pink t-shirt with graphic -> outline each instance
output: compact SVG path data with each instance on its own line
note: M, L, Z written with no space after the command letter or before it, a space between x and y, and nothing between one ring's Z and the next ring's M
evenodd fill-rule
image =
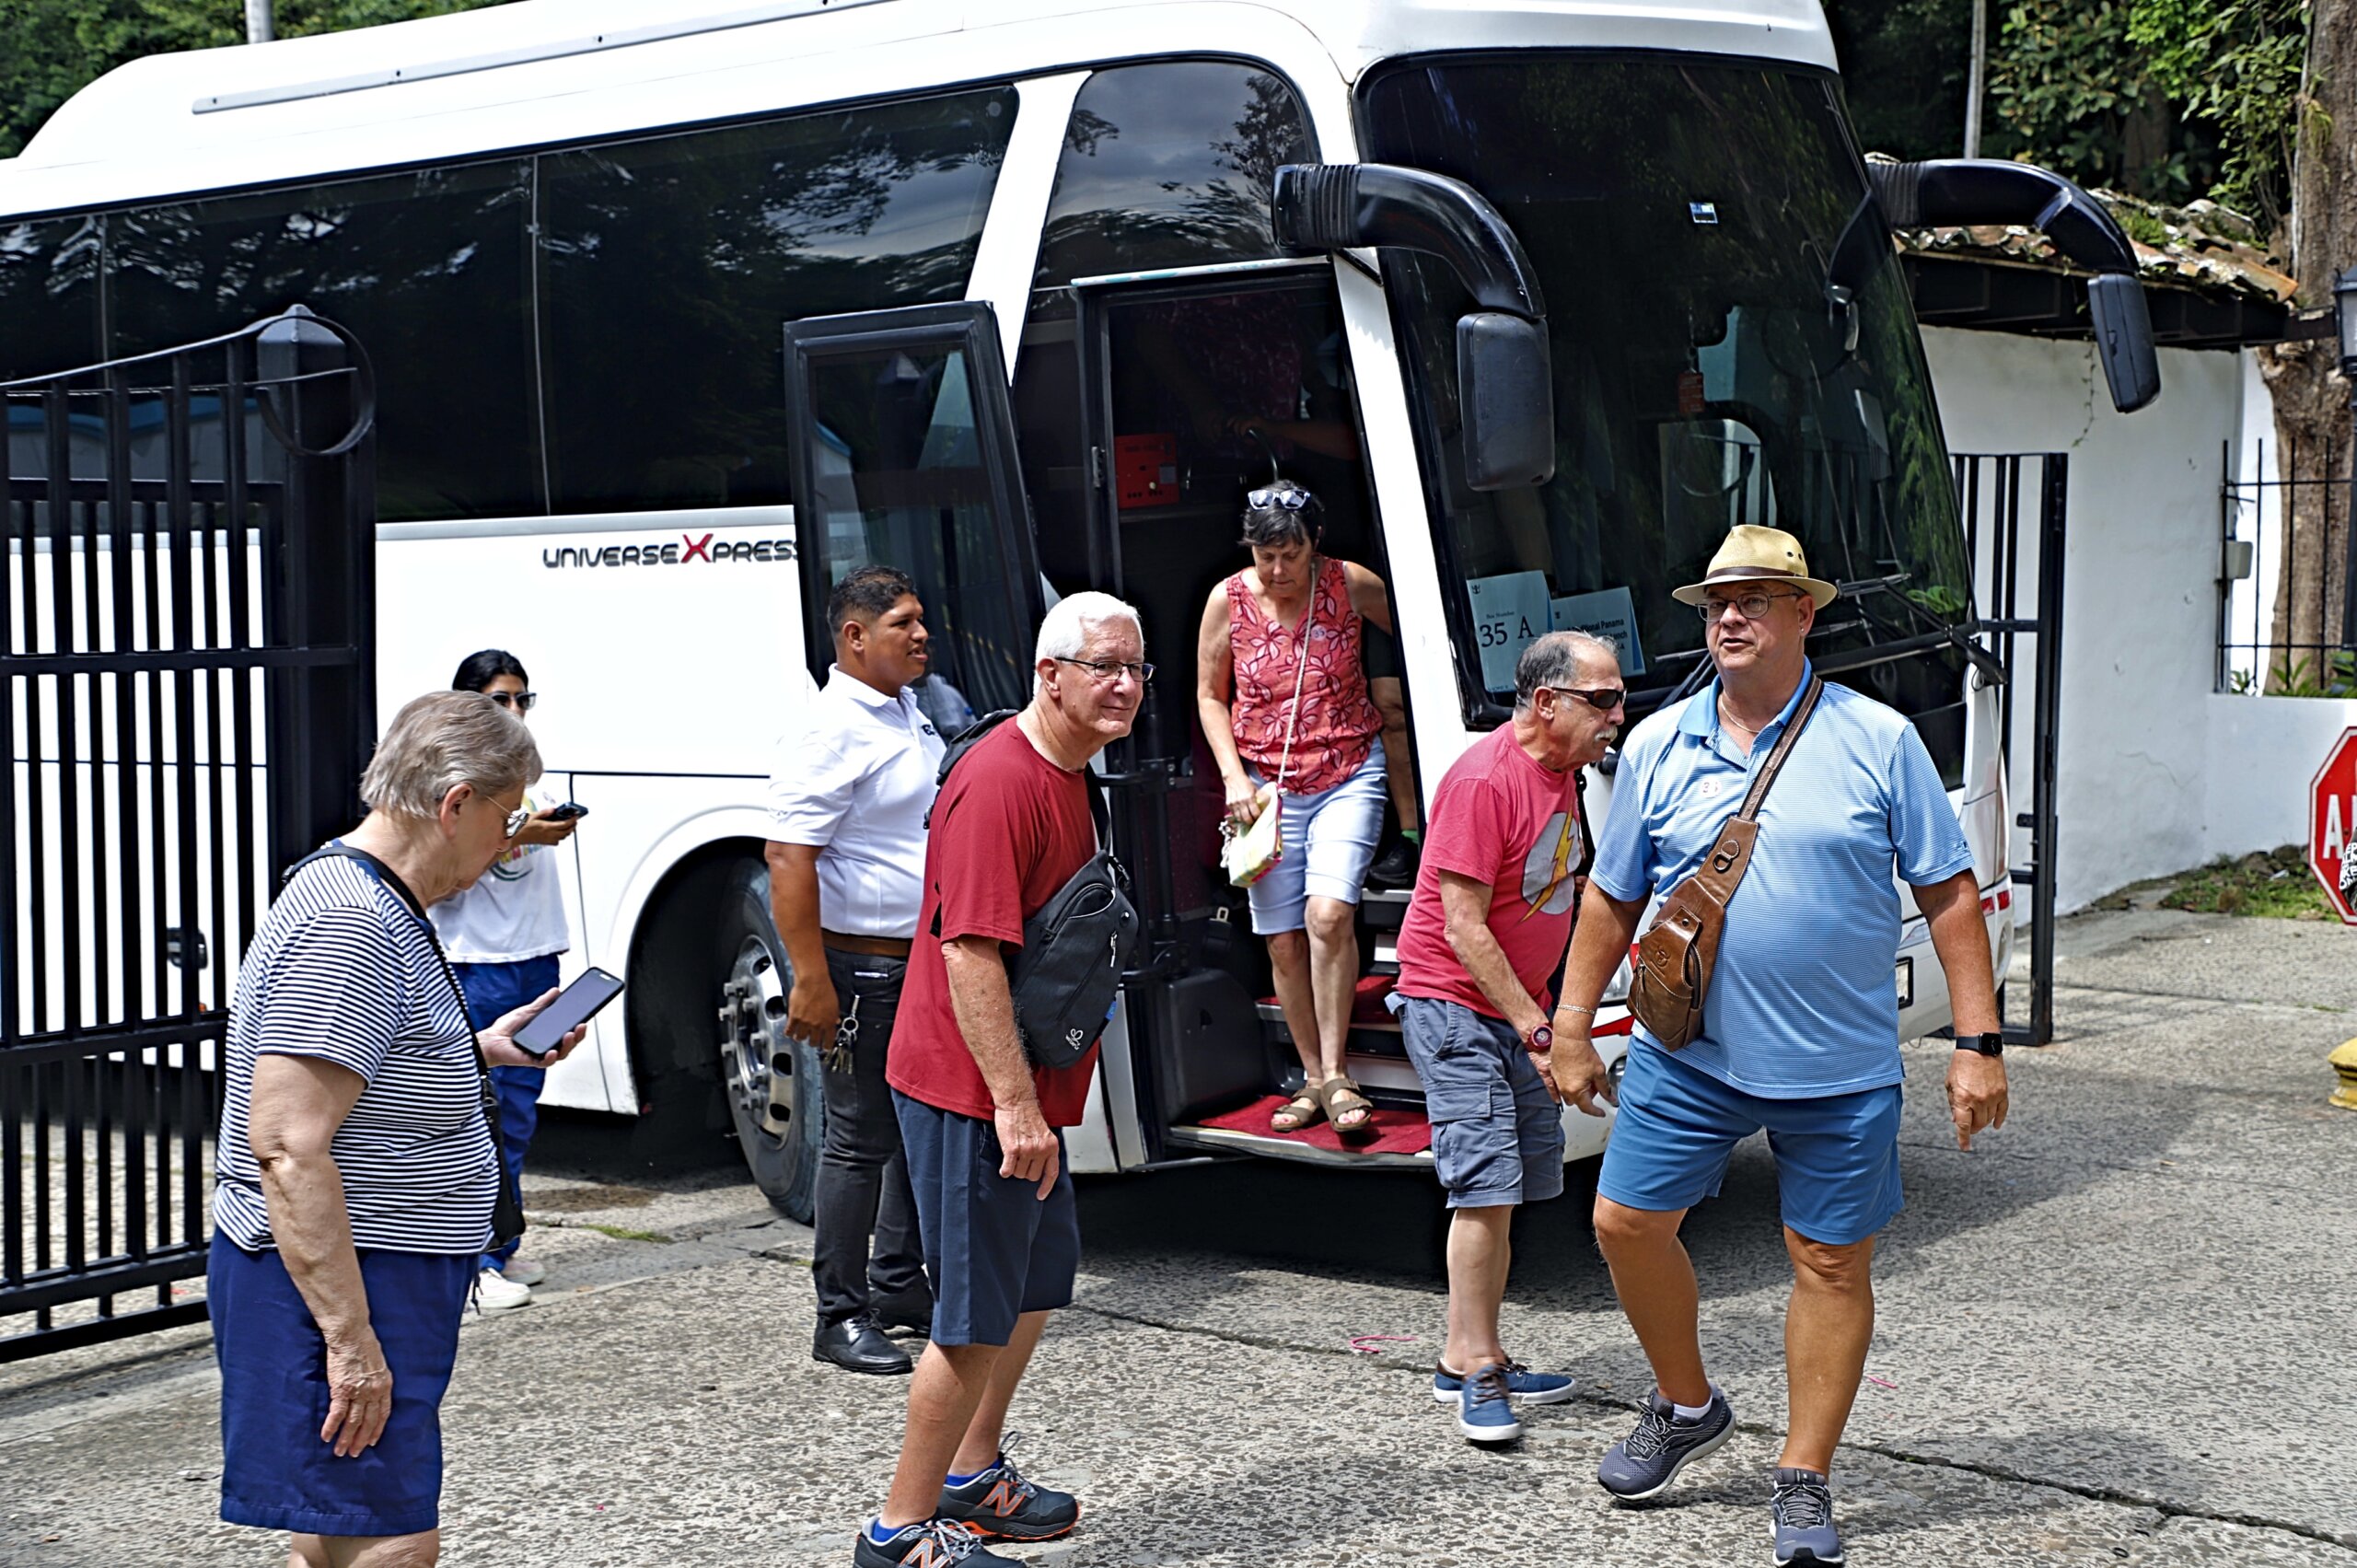
M1397 945L1399 971L1396 990L1403 995L1459 1003L1488 1017L1504 1017L1462 966L1447 941L1439 877L1444 870L1491 883L1493 891L1487 923L1521 984L1543 1010L1550 1006L1549 981L1565 954L1575 912L1577 881L1591 859L1590 839L1577 786L1577 772L1556 773L1542 767L1521 749L1510 726L1501 727L1469 748L1447 772L1435 796L1423 839L1418 877Z

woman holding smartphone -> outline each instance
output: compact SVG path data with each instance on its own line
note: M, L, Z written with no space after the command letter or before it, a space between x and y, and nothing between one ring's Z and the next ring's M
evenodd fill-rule
M431 907L430 914L466 997L470 1022L479 1028L558 986L559 958L571 946L555 857L546 852L575 832L579 807L548 807L527 797L529 819L473 887ZM503 1162L519 1187L525 1156L535 1129L543 1071L494 1065L490 1074L500 1098ZM522 664L508 651L487 649L469 656L457 668L452 690L482 693L523 722L537 701ZM517 1254L516 1241L482 1256L477 1301L484 1313L510 1310L531 1303L531 1286L546 1276L540 1264Z

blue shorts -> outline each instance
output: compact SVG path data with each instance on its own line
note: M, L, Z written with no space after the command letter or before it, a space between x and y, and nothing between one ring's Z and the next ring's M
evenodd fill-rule
M1619 1110L1596 1184L1599 1196L1647 1213L1682 1211L1718 1192L1735 1144L1764 1127L1776 1164L1783 1224L1806 1239L1838 1247L1864 1240L1883 1229L1903 1205L1897 1143L1903 1093L1898 1084L1849 1094L1806 1098L1770 1098L1744 1093L1642 1040L1632 1041L1619 1094Z
M1305 929L1306 898L1317 895L1355 906L1361 900L1364 878L1380 836L1387 795L1385 752L1378 738L1359 768L1341 783L1320 793L1283 796L1279 830L1281 856L1248 890L1253 933L1265 935ZM1270 782L1249 767L1247 773L1257 787Z
M1037 1181L1001 1178L1002 1150L992 1122L930 1106L896 1090L892 1091L935 1301L930 1340L942 1346L1007 1344L1020 1315L1066 1307L1072 1301L1081 1247L1070 1164L1059 1132L1059 1167L1055 1183L1046 1200L1037 1196Z
M221 1373L224 1462L220 1516L228 1523L321 1535L368 1537L406 1535L437 1528L443 1458L438 1408L451 1376L462 1313L479 1267L475 1254L421 1254L361 1248L358 1257L373 1328L393 1376L393 1409L380 1441L356 1456L338 1457L319 1435L330 1404L323 1339L275 1249L248 1253L216 1232L210 1248L207 1286L214 1341Z
M1393 994L1386 1000L1401 1022L1403 1041L1425 1095L1436 1172L1451 1209L1508 1206L1554 1198L1562 1191L1565 1143L1561 1108L1549 1093L1529 1054L1512 1027L1455 1002Z

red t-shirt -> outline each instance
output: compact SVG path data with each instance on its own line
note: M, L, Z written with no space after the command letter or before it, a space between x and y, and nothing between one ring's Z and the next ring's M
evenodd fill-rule
M1097 840L1083 778L1041 756L1014 719L996 726L959 760L935 801L926 848L923 900L887 1061L887 1082L904 1094L939 1109L988 1121L996 1107L957 1024L941 944L965 935L988 936L1019 948L1025 924L1093 855ZM1032 1069L1042 1116L1051 1126L1066 1127L1081 1121L1097 1056L1094 1051L1068 1069Z
M1592 853L1574 772L1552 773L1532 760L1515 741L1511 726L1502 726L1470 747L1446 772L1435 796L1422 842L1420 871L1396 947L1399 970L1396 989L1403 995L1460 1003L1489 1017L1503 1016L1461 964L1446 939L1439 878L1444 870L1486 881L1493 888L1488 923L1521 984L1542 1008L1550 1006L1549 981L1564 956L1575 913L1575 877L1585 873Z

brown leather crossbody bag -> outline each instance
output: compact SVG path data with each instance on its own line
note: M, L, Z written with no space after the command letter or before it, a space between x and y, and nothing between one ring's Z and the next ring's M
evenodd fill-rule
M1775 779L1819 700L1824 681L1814 674L1797 709L1752 784L1737 813L1724 826L1704 863L1668 892L1652 923L1640 938L1630 1001L1635 1016L1666 1049L1678 1051L1701 1032L1704 1003L1724 927L1727 907L1748 866L1759 829L1758 815Z

